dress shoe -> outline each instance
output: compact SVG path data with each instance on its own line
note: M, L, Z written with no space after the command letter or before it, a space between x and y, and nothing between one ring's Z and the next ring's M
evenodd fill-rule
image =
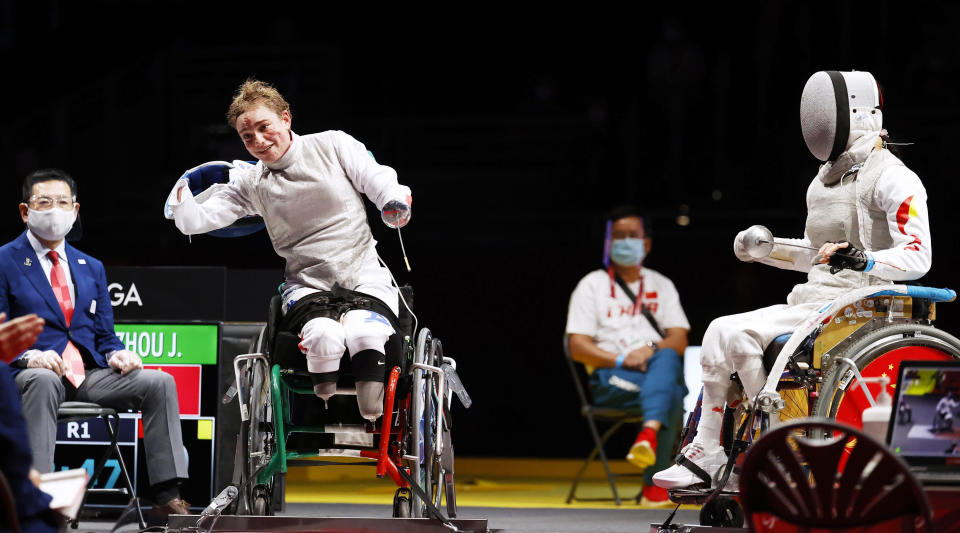
M178 515L187 515L191 514L189 508L190 507L189 503L180 498L176 498L163 505L158 506L154 509L163 515L169 515L173 514Z

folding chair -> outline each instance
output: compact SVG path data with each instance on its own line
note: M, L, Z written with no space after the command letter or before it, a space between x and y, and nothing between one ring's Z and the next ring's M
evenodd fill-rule
M90 478L80 508L82 510L90 493L122 493L129 494L132 502L136 506L138 522L141 529L145 529L146 525L135 493L135 489L130 477L119 448L118 441L120 418L115 409L103 407L96 403L78 402L65 402L60 405L58 412L58 423L82 421L94 418L99 418L103 420L111 440L110 445L96 463L93 474ZM121 470L125 487L120 489L93 488L108 459L111 455L115 455ZM77 517L70 521L71 528L76 529L79 521L80 511Z
M623 410L598 406L594 405L583 380L582 371L572 357L570 353L568 335L563 335L563 342L564 354L581 403L581 413L586 420L595 446L582 465L573 482L566 501L567 505L573 501L615 501L617 506L621 505L621 500L616 487L616 477L642 477L644 473L612 473L608 461L604 447L608 439L625 424L634 424L643 422L643 417ZM591 463L598 455L603 466L614 498L576 498L576 490L584 474ZM610 424L610 427L601 437L597 427L597 421ZM635 496L635 501L639 502L642 491Z

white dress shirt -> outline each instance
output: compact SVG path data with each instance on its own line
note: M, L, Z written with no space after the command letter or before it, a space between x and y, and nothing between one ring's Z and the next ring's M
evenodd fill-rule
M53 264L51 260L47 255L51 250L57 252L60 265L64 273L65 281L69 288L71 301L76 307L76 295L75 286L72 280L70 268L65 251L65 240L61 240L58 246L54 249L50 249L43 244L28 229L27 234L29 242L36 253L47 280L52 286L51 275Z

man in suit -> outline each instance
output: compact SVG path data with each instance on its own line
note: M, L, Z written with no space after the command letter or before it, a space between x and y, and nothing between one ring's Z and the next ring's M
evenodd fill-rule
M112 311L103 263L65 243L64 237L71 229L79 211L74 180L62 170L49 169L32 172L23 183L23 201L18 208L28 230L0 249L0 311L14 317L35 313L47 324L31 348L18 355L11 366L18 370L15 379L22 399L35 468L42 473L53 470L57 410L62 401L92 402L119 409L142 410L147 469L153 495L162 513L188 514L188 505L179 497L178 480L188 476L182 442L175 382L170 375L156 370L143 370L140 356L125 349L115 334Z

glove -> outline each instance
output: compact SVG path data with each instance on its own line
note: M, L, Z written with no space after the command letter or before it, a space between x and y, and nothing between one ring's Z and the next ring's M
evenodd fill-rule
M864 271L868 262L868 259L865 252L857 248L848 241L844 240L835 244L847 244L847 247L839 249L830 255L828 263L830 267L831 274L835 274L843 269L849 269L857 271Z
M412 199L408 196L406 203L396 200L392 200L386 203L382 210L382 220L389 228L401 228L407 225L412 215L410 204Z
M61 377L65 374L66 368L66 364L57 352L50 350L31 354L27 362L27 368L43 368L51 370Z
M744 262L752 262L756 259L749 255L744 244L745 235L747 233L745 229L744 231L739 232L734 241L734 253L738 259Z

